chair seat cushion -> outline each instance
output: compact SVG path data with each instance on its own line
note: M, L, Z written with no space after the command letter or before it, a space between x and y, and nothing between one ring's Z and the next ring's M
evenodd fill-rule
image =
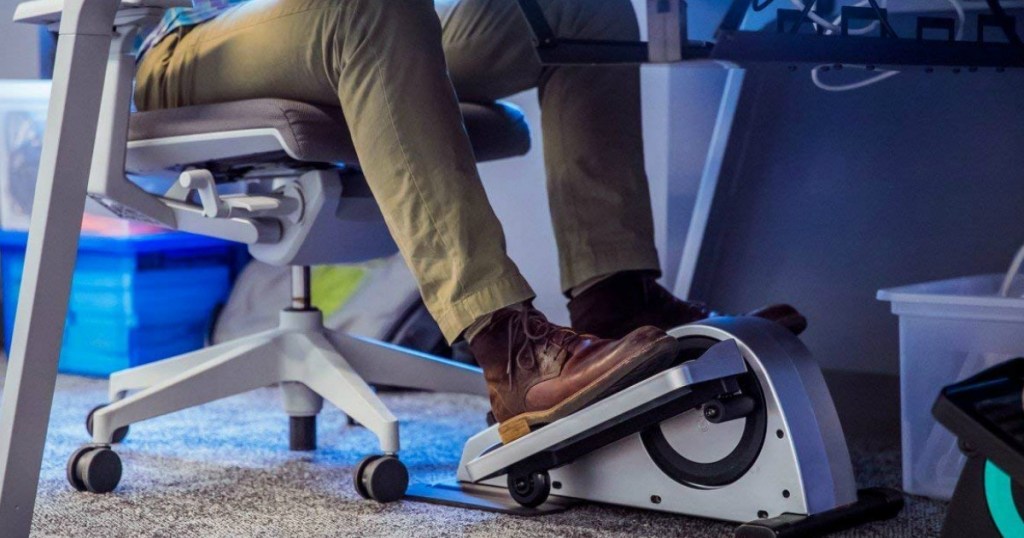
M129 142L193 135L201 135L242 130L273 128L279 132L292 158L308 162L357 164L356 152L340 108L280 99L254 99L215 104L199 105L134 113L130 118ZM482 162L526 154L530 147L530 132L523 113L515 106L505 103L462 103L461 108L477 160Z

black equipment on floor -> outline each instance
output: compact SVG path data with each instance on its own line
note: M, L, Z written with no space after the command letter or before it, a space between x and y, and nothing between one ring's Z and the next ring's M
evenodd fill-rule
M1024 358L1018 358L989 369L971 378L944 388L932 409L937 420L957 435L961 449L968 458L958 483L943 526L942 537L1005 538L1024 536L1024 417Z

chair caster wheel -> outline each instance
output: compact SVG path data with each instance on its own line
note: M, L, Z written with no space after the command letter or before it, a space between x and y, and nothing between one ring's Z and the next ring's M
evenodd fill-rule
M94 493L108 493L114 490L120 481L122 474L122 465L119 456L106 445L86 445L75 451L70 457L66 468L67 478L72 487L78 491L88 491Z
M382 503L394 502L404 497L408 486L409 478L408 472L405 466L397 457L389 456L372 455L363 459L357 466L354 477L355 489L360 496L366 499L372 499Z
M108 404L103 404L97 406L90 410L86 418L86 429L89 435L93 436L93 418L95 413L106 406ZM115 430L111 443L114 444L121 443L126 437L129 431L129 426L123 426Z
M549 474L545 471L522 474L511 472L508 476L508 490L513 499L519 504L525 507L532 508L539 506L545 502L550 494L551 486Z

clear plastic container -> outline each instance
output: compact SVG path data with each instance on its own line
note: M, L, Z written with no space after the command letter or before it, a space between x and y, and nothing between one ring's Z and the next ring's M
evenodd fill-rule
M965 460L953 435L935 421L931 414L931 408L941 388L1003 361L1024 355L1024 277L1016 277L1007 297L998 296L1004 274L974 276L919 284L878 291L877 299L891 303L893 313L899 316L902 438L903 489L908 493L946 500L951 497Z
M24 231L28 229L39 167L51 85L51 81L19 80L0 80L0 229L10 231ZM87 200L86 212L94 211L101 214L86 214L83 221L83 232L94 235L121 237L155 233L164 230L142 223L106 216L95 202ZM157 189L166 189L167 185L145 178L132 178L144 188L151 185Z
M27 81L1 80L0 85L0 228L7 230L26 230L28 226L39 164L51 85L49 81Z

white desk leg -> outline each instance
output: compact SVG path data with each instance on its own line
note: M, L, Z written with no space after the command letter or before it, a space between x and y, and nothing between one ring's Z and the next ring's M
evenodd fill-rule
M694 276L725 157L739 100L741 95L745 72L741 69L729 69L707 156L699 185L678 271L674 291L676 297L687 298L690 294Z
M63 31L58 43L54 78L32 215L24 270L5 385L0 406L0 528L4 537L27 537L30 530L61 344L94 144L106 63L112 36ZM111 29L116 2L108 11Z

